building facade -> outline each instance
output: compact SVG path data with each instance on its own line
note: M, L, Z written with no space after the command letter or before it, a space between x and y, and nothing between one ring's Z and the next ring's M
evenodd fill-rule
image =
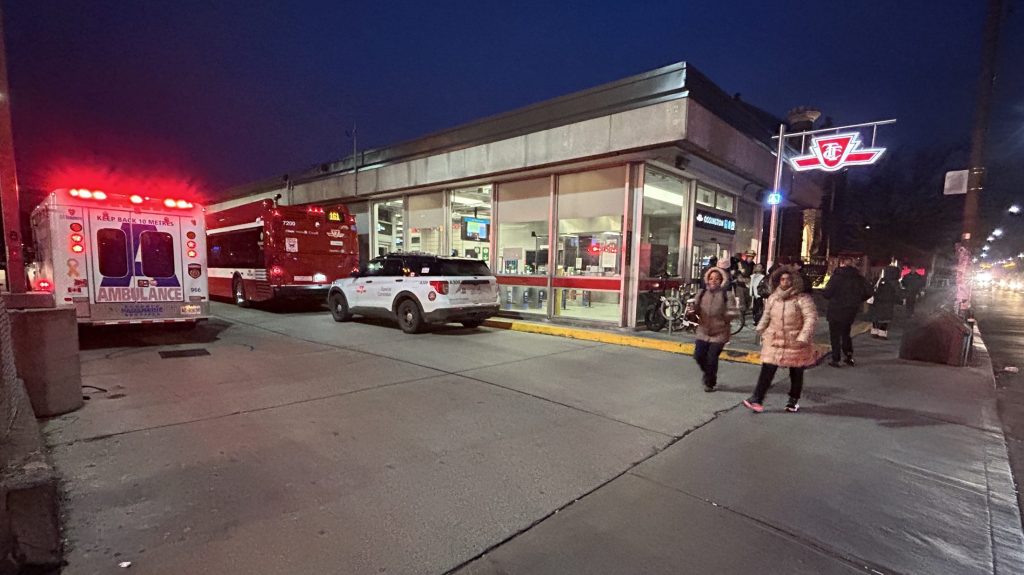
M665 277L683 282L696 278L713 256L724 262L737 253L762 249L762 198L772 183L775 161L770 138L779 121L725 93L687 63L680 63L388 148L369 151L295 175L232 190L224 206L272 196L289 205L343 200L356 216L362 260L397 251L454 255L485 260L499 279L503 314L520 317L559 319L634 327L641 324L653 290Z

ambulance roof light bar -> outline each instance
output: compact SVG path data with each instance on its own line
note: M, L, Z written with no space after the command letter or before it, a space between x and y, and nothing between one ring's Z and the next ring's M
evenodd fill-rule
M94 191L86 189L76 189L68 190L69 195L80 199L97 200L103 201L108 199L108 193L101 191ZM167 198L162 202L165 207L173 209L181 209L185 210L194 208L194 203L183 199ZM128 201L133 204L138 205L142 204L151 198L136 194L127 197Z

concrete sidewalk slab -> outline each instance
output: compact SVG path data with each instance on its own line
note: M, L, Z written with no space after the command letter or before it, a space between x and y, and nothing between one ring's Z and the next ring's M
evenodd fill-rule
M703 393L700 370L692 358L627 347L608 345L462 372L468 377L497 384L647 429L678 437L708 420L708 415L734 406L754 388L757 370L751 365L720 363L719 390L714 393Z
M111 572L119 561L132 561L132 573L440 573L472 557L496 541L507 538L664 447L669 438L490 385L451 375L334 398L54 448L54 456L65 476L70 512L67 533L72 545L66 574Z
M586 499L567 508L544 523L543 527L529 531L516 540L514 545L498 547L457 572L461 575L502 575L518 573L562 575L606 573L725 574L753 573L798 575L849 574L866 572L841 558L831 555L768 526L751 521L738 514L676 490L628 473Z

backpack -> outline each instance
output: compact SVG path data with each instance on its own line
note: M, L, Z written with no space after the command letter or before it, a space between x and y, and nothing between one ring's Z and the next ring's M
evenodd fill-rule
M756 289L756 296L763 299L767 299L771 294L770 278L766 276L762 280L758 285Z

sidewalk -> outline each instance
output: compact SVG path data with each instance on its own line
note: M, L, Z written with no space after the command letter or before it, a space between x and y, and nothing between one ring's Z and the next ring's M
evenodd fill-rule
M860 573L1024 574L1021 527L1002 435L996 418L992 371L984 352L970 369L896 360L898 342L856 338L858 368L811 368L800 414L783 413L785 385L772 391L765 414L750 414L739 402L752 391L758 367L736 362L722 365L720 391L704 393L692 359L655 351L491 329L439 328L414 337L374 321L337 324L325 313L274 314L217 303L216 318L192 334L137 332L83 345L83 379L91 398L82 410L45 422L46 439L62 479L68 566L63 574L125 573L117 564L130 561L132 574L220 573L226 575L317 573L715 573ZM199 345L209 353L187 358L163 357Z
M484 322L488 327L618 345L686 355L693 355L696 338L694 333L679 331L668 333L667 329L657 332L641 329L611 327L603 328L550 322L542 320L516 319L496 317ZM732 337L721 355L723 361L760 365L760 346L751 315L748 314L744 328ZM819 309L819 319L816 327L814 339L819 358L827 354L830 348L828 326L825 316L827 302L817 295L815 299ZM854 324L852 333L855 337L870 332L870 322L862 319Z
M862 338L857 342L860 365L855 368L817 368L809 372L800 414L783 412L787 383L773 387L765 414L754 414L738 405L603 487L457 571L464 575L528 573L833 573L1024 574L1024 540L1003 436L996 416L992 366L980 342L975 365L966 369L897 360L898 338L887 342Z

